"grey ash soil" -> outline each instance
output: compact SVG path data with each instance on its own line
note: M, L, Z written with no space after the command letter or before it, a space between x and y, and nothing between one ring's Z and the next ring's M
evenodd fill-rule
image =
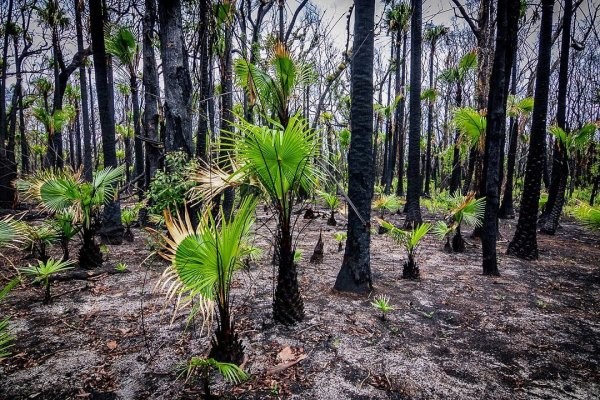
M337 293L332 288L344 252L339 253L332 232L345 230L343 217L338 216L338 227L327 226L325 217L312 221L298 242L303 255L299 270L306 311L306 321L290 328L277 325L271 320L272 272L269 250L265 251L262 261L239 274L234 284L235 320L246 351L245 369L252 375L249 382L233 387L215 377L214 392L226 398L255 399L281 398L324 399L592 399L600 394L600 236L566 221L555 237L540 236L540 261L526 262L504 255L515 221L502 222L503 239L499 244L501 277L482 277L479 242L468 239L466 254L446 254L440 241L428 236L420 254L421 280L413 281L401 280L402 250L385 236L373 235L372 263L375 294L386 294L395 308L383 322L370 305L370 298ZM108 274L92 279L56 283L53 288L54 300L50 306L41 305L42 289L26 286L17 288L3 305L0 315L11 315L11 330L17 337L12 357L0 363L0 399L201 399L201 384L178 377L178 366L193 355L206 355L209 341L198 320L188 325L184 314L171 323L173 305L152 290L166 263L156 257L142 263L149 253L146 233L135 229L135 243L109 247L107 266L125 261L131 270L123 274ZM267 371L278 363L276 356L286 345L307 358L277 374ZM320 266L307 263L321 228L325 244L325 261ZM257 245L268 249L266 227L260 225ZM15 252L8 254L16 264L26 264ZM401 216L388 216L391 220L399 223ZM5 278L11 268L7 266L1 271Z

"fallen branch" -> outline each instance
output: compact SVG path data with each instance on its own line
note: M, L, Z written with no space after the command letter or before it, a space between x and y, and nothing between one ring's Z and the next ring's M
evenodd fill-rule
M275 366L267 371L267 374L273 374L278 373L294 365L295 365L307 357L305 354L301 354L296 360L285 363L282 363Z
M72 270L64 274L52 276L48 279L52 282L56 281L61 282L73 280L90 280L101 275L108 274L106 275L119 274L124 273L119 271L114 268L100 268L102 269L88 270Z

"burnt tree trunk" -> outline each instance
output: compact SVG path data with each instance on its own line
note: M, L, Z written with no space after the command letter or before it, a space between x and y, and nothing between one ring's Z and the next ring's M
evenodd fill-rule
M341 291L365 293L372 289L372 281L370 263L370 219L374 180L372 151L373 123L373 87L374 23L375 0L355 0L354 51L351 63L351 141L348 156L348 196L354 207L349 208L346 248L341 268L337 276L334 288Z

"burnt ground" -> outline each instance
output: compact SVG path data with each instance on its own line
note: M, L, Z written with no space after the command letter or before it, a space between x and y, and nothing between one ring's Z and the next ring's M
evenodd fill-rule
M344 218L338 215L339 227L331 228L320 218L311 222L298 243L304 254L298 270L306 308L306 320L292 328L275 325L270 317L273 273L268 249L259 263L238 274L234 284L235 320L247 354L244 368L252 375L249 381L234 387L215 377L214 392L227 398L385 399L594 399L600 392L600 235L566 221L555 237L540 236L540 261L526 262L504 255L516 221L502 222L503 239L499 244L501 277L481 276L480 243L469 239L466 254L445 254L442 243L428 235L420 255L421 279L415 282L401 279L403 251L385 236L373 235L372 264L375 294L386 294L395 308L383 321L370 304L371 298L337 293L332 288L344 252L338 253L332 232L345 230ZM171 324L173 305L152 290L166 263L151 256L146 233L137 229L135 243L109 247L106 264L111 266L121 261L128 264L129 272L53 284L53 304L41 305L42 289L28 285L16 288L1 308L0 315L11 315L10 327L16 338L12 357L0 363L0 399L198 399L202 391L198 382L179 377L179 365L193 355L206 355L210 341L200 332L200 320L188 324L184 315L179 315ZM325 242L325 260L320 266L307 263L321 228ZM282 362L306 358L281 371L269 371ZM260 225L257 245L267 249L265 227ZM26 264L21 253L7 252L17 266ZM13 268L4 266L1 278L6 279ZM390 216L391 221L400 221L401 216Z

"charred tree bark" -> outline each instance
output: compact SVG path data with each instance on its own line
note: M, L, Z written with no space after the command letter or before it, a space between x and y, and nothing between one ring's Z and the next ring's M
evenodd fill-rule
M538 259L538 252L536 232L541 184L546 145L546 132L551 56L552 21L554 0L543 0L542 5L542 15L538 51L538 60L534 98L534 103L529 150L519 217L514 237L509 244L507 253L525 259Z
M569 173L569 165L567 157L567 150L564 143L559 140L555 140L553 156L552 177L547 204L543 214L540 219L541 232L551 235L555 233L558 226L564 203L568 177ZM565 0L564 9L558 84L557 109L556 120L558 126L568 133L568 128L566 122L566 106L569 77L569 54L571 43L571 32L573 5L571 0Z
M483 273L487 275L498 275L496 244L498 228L499 184L502 138L505 133L506 107L511 68L516 49L518 26L518 13L513 13L519 6L519 0L498 0L498 23L494 56L490 85L495 89L490 92L488 104L488 121L486 131L484 165L483 171L485 175L486 201L482 233Z
M348 196L353 205L349 209L346 248L341 268L337 276L334 288L338 290L360 293L368 292L372 287L372 281L370 263L370 217L374 183L372 151L373 123L373 84L374 22L375 0L355 0L354 51L351 67L351 141L348 156Z
M409 148L407 178L406 217L404 224L405 228L409 228L414 227L422 222L420 207L421 177L420 174L420 141L422 122L421 100L420 98L422 82L421 77L422 35L422 0L412 0L411 29L411 58L410 81L409 106L410 110L409 123Z
M155 0L145 0L145 11L143 23L143 72L144 102L145 106L143 118L143 122L146 156L144 188L147 189L157 170L159 170L162 145L159 135L159 113L160 93L159 78L153 44L154 36L154 27L156 19L156 4Z
M189 157L195 153L192 141L191 107L192 93L192 84L189 71L187 52L183 35L181 4L181 0L158 0L158 14L160 27L159 32L165 90L165 100L164 111L166 124L165 151L183 150Z

